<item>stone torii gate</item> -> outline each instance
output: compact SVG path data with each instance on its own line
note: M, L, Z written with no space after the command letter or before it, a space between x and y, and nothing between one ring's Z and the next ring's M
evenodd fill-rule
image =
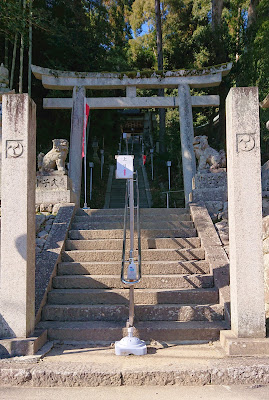
M73 90L73 98L44 98L42 106L46 109L72 109L69 160L69 175L73 182L73 189L77 197L77 203L79 204L81 185L82 166L81 155L84 117L84 109L86 94L86 89L98 90L111 89L126 89L126 97L105 97L87 98L86 100L91 109L160 108L179 107L184 189L186 206L189 202L189 196L192 190L192 182L196 169L196 162L192 144L194 135L193 126L192 107L198 107L219 106L219 95L191 96L189 88L201 88L217 86L221 83L222 77L228 74L232 67L232 63L227 63L219 66L208 67L201 70L187 70L169 71L164 73L148 71L124 73L92 73L63 71L53 70L32 65L32 71L36 78L41 80L44 87L48 89L61 90ZM163 88L178 88L178 97L136 97L136 88L158 89Z

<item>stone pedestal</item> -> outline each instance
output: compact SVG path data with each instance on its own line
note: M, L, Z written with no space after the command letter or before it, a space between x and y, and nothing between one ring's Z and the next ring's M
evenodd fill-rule
M239 355L268 354L269 346L264 344L265 332L264 276L262 240L262 208L261 185L259 113L258 88L231 88L226 101L227 125L227 155L228 189L229 232L230 240L230 279L231 301L231 331L221 331L221 342L229 355Z
M53 205L59 203L71 203L75 202L76 198L75 194L72 189L72 181L67 175L59 174L56 170L53 174L53 172L49 175L37 175L36 182L36 204L38 205L43 204L47 205L51 204Z
M196 168L196 161L193 146L194 132L193 127L192 104L189 85L186 84L178 85L179 107L180 127L181 147L182 155L183 177L184 182L185 204L187 205L190 200L190 195L192 191L192 180L195 174Z
M192 199L193 202L204 202L207 208L209 213L212 218L217 218L218 213L222 211L224 207L224 203L227 202L228 197L227 190L227 175L226 171L221 170L217 172L212 172L206 169L205 172L199 173L196 174L193 180L193 184Z
M1 226L1 272L0 305L0 337L28 337L34 331L35 311L35 180L36 158L36 106L27 94L15 95L3 95L3 135L2 140L3 148L2 171L2 203Z

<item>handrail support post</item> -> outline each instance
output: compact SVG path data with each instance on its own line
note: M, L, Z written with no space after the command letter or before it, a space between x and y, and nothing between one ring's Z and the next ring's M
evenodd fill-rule
M134 193L133 178L130 178L129 183L129 198L130 216L130 258L133 258L134 242Z
M134 285L130 285L129 290L129 319L127 323L127 327L133 327L134 323Z

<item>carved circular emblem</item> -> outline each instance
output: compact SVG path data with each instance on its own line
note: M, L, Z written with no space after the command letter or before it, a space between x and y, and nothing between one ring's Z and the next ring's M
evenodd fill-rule
M246 134L242 135L240 135L238 139L238 150L244 151L248 151L252 150L255 146L255 141L252 135Z
M23 147L22 143L16 141L9 143L9 144L7 148L7 156L9 157L16 158L21 156L23 152Z

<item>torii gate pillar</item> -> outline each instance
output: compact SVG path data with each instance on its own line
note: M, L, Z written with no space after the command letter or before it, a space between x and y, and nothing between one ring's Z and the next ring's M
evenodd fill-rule
M73 103L72 107L71 128L70 140L69 163L69 176L73 183L73 190L76 196L76 204L79 205L80 203L81 182L82 172L82 149L83 133L85 108L85 97L86 91L84 86L75 86L73 89Z
M196 169L196 161L194 152L193 147L194 131L193 126L192 103L190 92L190 88L188 84L182 84L178 86L179 108L180 127L181 147L184 185L185 205L189 204L190 200L190 195L192 192L192 179L195 175Z

